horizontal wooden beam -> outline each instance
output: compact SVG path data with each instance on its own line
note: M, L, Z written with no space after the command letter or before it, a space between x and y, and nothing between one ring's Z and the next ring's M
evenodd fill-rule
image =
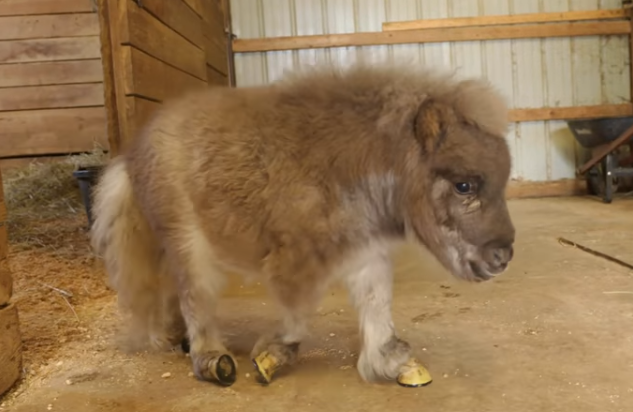
M122 10L125 14L121 17L126 24L117 34L121 44L129 44L162 61L204 81L206 76L205 52L187 40L148 12L129 0L126 7Z
M108 148L106 132L106 111L103 106L91 108L52 109L40 110L26 110L10 112L0 112L0 158L34 155L66 154L93 150L94 146L93 141L97 141L101 147Z
M631 33L631 26L629 21L606 21L601 22L553 23L545 26L541 24L535 24L516 26L464 27L393 31L385 32L366 32L343 34L276 37L271 38L239 39L233 40L233 51L237 53L258 52L360 46L404 44L409 43L427 43L484 40L585 36L604 35L622 35Z
M0 41L0 64L11 63L22 63L52 61L90 59L97 59L101 57L100 52L100 40L99 36L88 36L84 37L53 38L7 41Z
M513 180L508 183L506 191L506 199L512 199L553 197L572 196L582 196L588 194L586 184L586 180L582 179L560 179L562 180L544 181L525 181Z
M538 23L570 22L575 21L598 20L621 19L628 17L628 10L622 9L611 9L609 10L573 11L565 12L533 13L526 14L481 16L471 17L412 20L407 21L387 22L382 24L382 31L414 30L419 29L445 28L504 25L515 24Z
M88 0L0 0L0 16L27 15L57 14L62 13L94 12L92 2Z
M83 84L49 85L0 88L0 112L11 111L49 109L104 106L104 98L103 83L85 83ZM2 131L0 131L0 136L2 136Z
M19 40L43 38L74 37L83 36L99 36L99 27L98 18L95 13L76 13L74 14L42 15L30 16L16 16L0 17L0 40Z
M588 106L557 107L547 108L523 108L510 110L509 119L512 122L541 121L550 120L569 120L580 119L603 118L633 116L633 105L629 103L623 104L612 104Z
M191 90L203 88L206 86L206 82L164 63L157 59L131 46L122 46L121 51L122 59L125 63L125 72L122 81L126 96L134 95L161 102Z
M103 82L103 76L101 59L90 59L67 61L58 61L12 64L0 64L0 88L7 87L65 84L78 83L86 83Z
M0 158L0 170L5 170L26 167L33 163L47 163L62 162L68 160L68 154L62 154L47 156L30 156L7 158Z

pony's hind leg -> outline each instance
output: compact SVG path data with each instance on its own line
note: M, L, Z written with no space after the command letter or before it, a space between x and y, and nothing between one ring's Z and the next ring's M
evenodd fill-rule
M267 264L265 270L269 275L269 287L272 294L281 307L282 315L280 325L268 333L261 335L251 351L251 359L255 367L260 383L267 384L271 382L275 373L283 367L293 365L297 359L300 344L307 334L309 317L313 314L326 288L327 284L324 280L327 276L319 276L323 268L313 262L309 256L301 259L303 270L298 269L298 265L293 264L293 258L289 259L281 253L273 253L267 257Z
M260 383L269 384L272 380L274 374L283 367L294 364L297 358L300 344L307 333L307 320L314 307L310 305L300 307L296 306L287 306L282 303L282 320L281 325L269 333L264 334L258 339L251 352L251 359L257 372L257 378Z
M167 345L172 348L179 344L188 353L187 327L181 311L176 280L174 276L164 276L161 280L161 306L156 310L159 310L157 322L160 325L156 325L155 330L160 330L161 333L152 336L152 340L160 344Z
M230 386L235 382L237 374L237 362L222 343L216 317L217 302L224 283L224 275L218 270L210 243L200 229L194 225L188 225L167 239L168 250L176 279L180 308L187 330L187 339L182 341L183 349L189 349L194 373L199 379L217 383L224 386ZM174 316L172 325L178 325L178 317Z

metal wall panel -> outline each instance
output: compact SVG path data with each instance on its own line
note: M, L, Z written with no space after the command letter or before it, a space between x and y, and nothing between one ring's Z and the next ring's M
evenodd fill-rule
M288 69L322 62L333 62L344 65L359 60L366 61L403 60L455 70L459 75L487 77L499 87L514 108L622 103L630 101L629 42L627 36L597 36L578 38L527 39L382 46L347 47L329 49L235 54L237 85L242 86L257 85L275 81ZM621 0L231 0L234 33L240 38L248 38L380 31L382 22L417 19L581 10L621 8ZM511 125L507 138L513 157L513 179L540 181L574 178L574 169L586 156L562 121L528 122Z

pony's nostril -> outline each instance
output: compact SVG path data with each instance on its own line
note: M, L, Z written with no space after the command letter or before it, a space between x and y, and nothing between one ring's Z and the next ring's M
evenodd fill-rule
M493 255L495 262L499 265L506 265L513 257L513 246L508 246L510 247L496 249L494 250Z

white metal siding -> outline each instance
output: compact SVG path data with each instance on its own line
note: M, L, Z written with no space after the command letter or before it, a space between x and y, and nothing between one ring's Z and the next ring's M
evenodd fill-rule
M507 96L515 108L546 107L630 102L629 49L627 36L596 36L592 37L502 40L382 46L345 47L326 49L235 54L237 86L259 85L279 79L286 69L322 61L332 61L346 64L359 59L369 62L395 58L454 69L461 75L484 76L496 84ZM420 19L578 10L612 9L622 7L621 0L231 0L233 31L240 38L249 38L379 31L383 22ZM554 180L574 177L574 171L584 154L562 120L513 124L507 139L513 155L513 178L536 181Z

